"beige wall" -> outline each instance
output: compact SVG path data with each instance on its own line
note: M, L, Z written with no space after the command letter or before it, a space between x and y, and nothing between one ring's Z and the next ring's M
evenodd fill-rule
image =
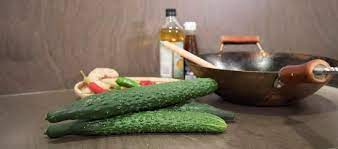
M0 0L0 79L1 85L0 94L71 88L76 81L80 80L79 70L83 69L87 72L96 67L112 67L118 70L122 75L135 76L158 76L159 71L158 58L158 31L164 18L164 8L169 7L177 8L179 18L181 22L191 20L198 22L198 41L202 52L213 52L218 46L218 37L222 34L256 34L262 37L265 49L277 51L289 51L309 53L318 55L327 56L338 59L338 1L332 0L237 0L120 0Z

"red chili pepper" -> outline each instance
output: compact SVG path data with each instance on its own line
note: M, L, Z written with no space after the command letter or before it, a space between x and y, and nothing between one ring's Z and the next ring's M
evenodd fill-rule
M138 83L142 86L147 86L157 84L155 82L148 80L142 80Z
M90 81L90 79L86 76L82 70L80 72L82 75L84 79L84 81L87 85L89 89L93 92L97 94L102 93L107 91L107 90L101 87L94 82Z
M91 91L94 91L92 92L99 94L97 93L102 93L108 91L104 89L100 87L100 86L93 82L88 83L90 84L87 83L87 85Z

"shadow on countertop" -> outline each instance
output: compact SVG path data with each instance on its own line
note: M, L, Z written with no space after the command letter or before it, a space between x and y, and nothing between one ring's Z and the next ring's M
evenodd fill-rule
M64 136L59 138L55 138L51 139L46 136L45 137L46 140L48 140L48 143L55 144L60 144L72 142L91 141L95 141L103 139L105 139L109 140L113 138L128 137L151 137L151 136L160 137L174 136L174 138L178 136L182 137L186 137L187 136L192 137L197 136L195 137L206 136L211 136L216 137L224 135L222 133L218 134L210 133L139 133L137 134L122 134L116 135L98 136L90 136L72 135Z
M209 98L200 98L196 100L200 102L209 104L222 109L232 111L236 113L243 113L259 115L274 116L279 116L302 115L309 115L319 113L323 113L335 111L338 109L337 106L333 102L326 98L322 96L318 95L312 95L298 102L288 106L272 107L259 107L243 105L234 104L226 101L221 98L215 94L214 94L206 96Z

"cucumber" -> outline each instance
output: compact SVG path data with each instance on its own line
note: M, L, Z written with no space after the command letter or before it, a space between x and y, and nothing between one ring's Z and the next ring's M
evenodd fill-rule
M217 89L217 84L214 80L207 78L197 78L199 79L179 81L148 86L131 88L126 90L118 90L90 96L78 101L76 101L72 104L61 107L54 111L48 113L46 119L50 122L59 122L65 120L74 120L79 119L86 120L101 119L123 114L134 112L150 110L155 110L160 108L169 106L184 102L190 99L202 96L204 96L213 92Z
M45 133L48 137L53 138L61 137L67 135L107 135L120 134L143 133L183 133L181 132L190 133L222 133L228 127L224 120L214 115L206 113L194 112L187 111L183 112L179 111L147 111L137 113L122 115L106 119L91 121L78 121L66 123L50 125L47 129Z
M204 104L193 101L190 101L184 104L180 104L175 106L162 109L159 110L162 111L188 111L203 112L212 114L217 116L221 118L227 122L233 122L235 118L235 113L230 111L226 111L212 106L207 104Z

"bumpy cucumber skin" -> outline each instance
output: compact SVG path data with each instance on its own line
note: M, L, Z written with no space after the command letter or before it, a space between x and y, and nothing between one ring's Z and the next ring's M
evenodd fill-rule
M49 126L45 134L50 138L54 138L61 137L67 135L107 135L120 134L143 133L222 133L228 127L224 120L214 115L208 113L185 111L146 111L137 113L122 115L106 119L91 121L79 121L61 124L57 124Z
M169 106L184 102L190 99L202 96L204 96L213 92L217 89L217 84L215 80L207 78L197 78L199 79L180 81L160 84L149 86L132 88L125 90L110 92L89 96L84 99L77 101L70 105L65 106L47 114L46 120L53 123L58 122L65 120L74 120L78 119L87 120L100 119L123 114L134 112L158 109L160 108Z
M190 101L184 104L175 105L175 106L162 109L159 110L179 111L188 111L203 112L212 114L217 116L221 118L227 122L233 122L235 118L235 113L230 111L226 111L212 106L207 104L199 103L194 101Z

